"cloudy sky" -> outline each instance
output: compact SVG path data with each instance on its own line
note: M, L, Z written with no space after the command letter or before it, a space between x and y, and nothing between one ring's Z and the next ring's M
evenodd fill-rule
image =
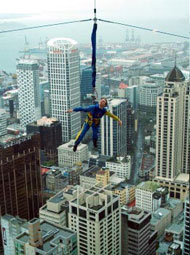
M189 0L96 0L97 14L98 18L113 19L119 21L127 20L131 21L143 19L149 20L160 19L158 20L169 19L182 19L188 22L189 18ZM48 17L52 19L78 19L91 18L93 14L94 0L45 0L34 0L30 1L22 0L6 0L1 3L0 14L11 13L35 13L40 14L41 19L45 19Z

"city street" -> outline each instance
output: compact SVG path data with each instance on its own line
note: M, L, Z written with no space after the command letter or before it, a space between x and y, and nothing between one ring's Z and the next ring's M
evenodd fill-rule
M143 134L143 128L141 124L142 123L138 123L138 132L136 142L136 147L135 147L133 160L132 167L131 177L129 182L134 185L138 183L139 178L138 176L138 172L141 162L143 150L144 135Z

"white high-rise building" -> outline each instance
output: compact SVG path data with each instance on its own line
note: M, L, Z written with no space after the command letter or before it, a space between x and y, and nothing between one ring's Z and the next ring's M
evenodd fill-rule
M115 156L122 156L127 155L127 100L125 99L112 99L108 100L108 110L115 115L119 117L122 122L122 126L120 127L117 121L114 120L114 119L107 116L104 116L101 121L100 132L101 132L101 136L99 140L100 146L100 152L102 155Z
M7 125L7 121L6 112L4 109L0 109L0 136L2 136L6 134L7 134L7 130L6 129Z
M190 195L189 193L185 201L184 219L184 237L183 235L184 250L183 255L186 255L190 254L190 202L189 195Z
M49 52L48 53L48 68L50 88L50 106L51 116L57 118L61 122L62 126L62 134L63 142L69 142L71 138L75 138L81 127L80 112L74 112L71 114L66 113L67 110L76 107L80 105L80 84L79 61L79 52L77 47L77 43L73 40L66 38L57 38L51 39L48 43Z
M39 85L39 66L37 62L37 61L26 59L21 59L18 64L17 67L17 80L18 88L19 110L19 114L21 125L24 129L25 128L27 124L31 123L41 118L40 94Z
M120 209L119 196L113 195L110 188L102 188L97 185L82 193L75 199L69 202L69 228L77 232L78 250L79 255L85 254L98 255L104 254L121 255L121 224Z
M166 78L166 82L163 95L159 96L157 99L157 124L156 147L156 175L165 178L173 179L180 173L190 173L190 138L189 134L190 126L190 83L186 81L184 76L180 70L175 66L169 73Z

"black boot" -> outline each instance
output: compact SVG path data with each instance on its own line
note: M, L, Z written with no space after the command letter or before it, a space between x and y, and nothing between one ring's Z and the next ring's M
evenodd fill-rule
M74 152L76 152L78 145L79 144L74 144L73 149Z
M97 148L97 140L95 139L94 138L93 143L94 147Z

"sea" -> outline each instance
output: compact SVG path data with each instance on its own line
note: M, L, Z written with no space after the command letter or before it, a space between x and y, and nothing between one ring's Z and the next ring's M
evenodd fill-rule
M18 22L20 21L3 22L0 18L0 70L4 70L8 73L15 73L16 69L16 59L17 59L24 54L20 52L23 51L27 48L31 48L38 47L39 43L42 45L50 39L57 37L62 37L71 38L75 40L79 43L91 43L91 34L93 25L93 21L79 23L55 26L43 28L26 30L22 31L1 33L2 31L12 29L21 28L25 28L33 26L37 26L45 24L53 24L52 20L46 20L44 21L40 20L26 21ZM100 39L104 43L120 43L125 41L126 37L127 28L130 35L132 28L124 26L120 26L115 24L111 24L100 22L98 22L97 37L97 43ZM134 28L134 38L140 38L142 43L150 43L173 42L177 41L182 42L187 41L186 39L182 39L175 37L161 34L137 29ZM155 24L159 30L170 32L183 35L188 36L189 25L185 23L181 23L170 21L160 21ZM135 24L134 20L134 25L152 28L152 25L147 22ZM60 20L59 22L64 22L64 20Z

